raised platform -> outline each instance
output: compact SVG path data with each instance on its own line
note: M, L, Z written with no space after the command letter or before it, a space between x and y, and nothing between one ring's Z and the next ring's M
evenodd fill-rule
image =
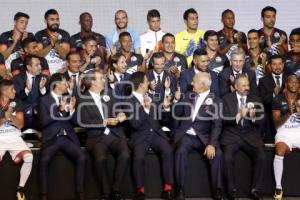
M61 200L74 199L75 195L75 191L74 168L71 162L60 152L54 159L50 166L49 189L50 199L59 199ZM203 156L195 152L190 154L189 160L186 196L191 198L208 197L211 195L209 176L207 165ZM18 183L20 165L15 165L8 154L7 153L0 165L0 200L15 200L15 194ZM300 150L295 150L292 154L288 155L284 161L285 165L283 178L284 196L300 196L300 184L296 181L300 180ZM150 150L146 159L146 180L145 188L147 198L158 198L160 194L162 185L160 177L160 168L157 156ZM240 151L236 158L236 184L238 187L238 195L241 197L247 197L249 194L251 179L251 162L247 155ZM263 192L265 196L272 196L274 187L273 168L272 169L274 152L273 147L266 147L265 175ZM32 173L27 184L28 200L39 200L39 194L38 168L39 152L39 148L33 149L34 159ZM86 183L86 191L90 199L97 199L99 194L98 188L94 179L91 164L89 159L88 164ZM134 193L134 184L132 178L131 167L128 168L123 182L122 193L126 198L132 197ZM111 155L108 160L108 167L111 179L113 171L114 160Z

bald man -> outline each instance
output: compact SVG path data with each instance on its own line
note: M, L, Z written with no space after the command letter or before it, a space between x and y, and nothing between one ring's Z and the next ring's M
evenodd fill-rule
M212 186L214 190L214 194L213 198L218 200L222 199L221 170L222 169L221 162L222 154L219 143L219 138L221 131L222 122L218 112L221 100L210 91L210 87L212 82L210 74L206 72L199 72L193 78L192 83L193 91L187 92L184 96L175 106L175 119L181 122L174 134L175 158L176 182L178 187L176 193L176 199L181 200L185 199L184 193L185 187L185 182L186 178L185 174L187 167L188 154L194 149L205 156L209 162L211 169ZM178 97L180 89L176 95Z

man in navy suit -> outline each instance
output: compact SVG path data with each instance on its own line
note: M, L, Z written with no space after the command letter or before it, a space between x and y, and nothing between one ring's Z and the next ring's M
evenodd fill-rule
M16 90L17 98L23 101L24 115L24 125L23 129L32 128L39 130L41 130L40 124L38 123L39 119L38 114L38 108L37 110L39 99L47 93L47 81L48 81L46 76L41 74L41 67L40 58L36 56L26 56L25 61L26 71L23 71L17 75L12 79Z
M169 139L165 132L162 129L157 119L156 120L155 106L151 104L151 100L147 94L149 82L144 72L136 72L131 75L130 80L134 87L132 92L132 96L127 100L128 108L126 108L126 115L131 127L131 133L129 142L129 146L132 148L133 154L133 171L137 189L137 193L135 197L136 200L145 200L144 186L145 157L150 147L155 152L160 155L161 159L164 186L161 198L171 200L173 197L172 189L173 185L173 149L169 143ZM165 111L161 114L168 116L170 112Z
M253 95L258 95L258 92L256 80L256 76L254 71L248 68L245 68L245 53L243 49L241 48L237 48L232 51L231 56L231 67L226 68L221 71L218 76L219 76L219 82L220 96L222 97L227 94L235 91L234 84L234 79L240 74L247 74L248 78L250 82L250 93L255 94Z
M205 72L200 72L195 75L192 82L193 90L192 92L187 92L179 103L175 104L175 119L180 121L179 126L174 132L174 138L173 143L175 147L175 169L177 189L176 195L176 199L181 200L185 199L184 194L186 176L185 174L187 166L188 155L193 149L205 155L209 161L211 168L212 185L215 193L213 198L220 200L222 197L221 187L222 189L222 172L221 174L222 168L221 164L222 158L222 154L219 143L219 138L221 131L222 121L219 115L219 109L221 100L210 91L211 81L210 73Z
M72 121L76 119L74 114L76 101L75 97L71 98L68 104L67 97L62 95L66 93L68 88L67 82L63 75L64 74L57 73L52 75L51 80L50 78L51 93L43 97L40 102L39 107L40 111L39 116L41 120L43 131L42 145L40 157L40 172L42 199L47 200L48 186L48 168L51 161L57 152L60 151L64 152L76 165L76 169L77 191L81 200L85 200L84 189L84 177L85 173L86 157L80 147L80 144L73 127Z
M247 153L253 161L254 166L253 173L253 178L251 188L251 197L255 200L259 200L261 195L260 190L262 189L262 185L264 160L265 160L264 145L260 133L260 127L264 120L264 107L259 97L249 94L250 88L250 84L248 78L245 74L240 74L235 80L234 86L236 91L228 94L223 97L223 131L221 135L221 143L223 152L227 184L227 188L229 193L229 200L236 200L237 190L234 180L234 158L237 154L241 150Z
M85 88L85 91L79 100L78 115L79 113L79 125L86 128L88 137L86 145L93 159L95 168L97 181L102 184L102 199L107 200L111 199L116 200L121 200L122 198L120 193L121 185L129 160L129 151L125 134L120 124L126 119L126 115L124 113L117 110L117 102L111 90L105 90L105 80L103 74L96 70L91 70L86 73L83 79L83 83ZM116 160L114 179L112 186L112 188L108 178L108 173L106 166L108 152L115 156Z
M192 91L192 87L191 83L193 79L194 75L201 71L202 72L208 72L211 76L212 83L210 89L211 92L215 94L215 96L219 96L219 82L217 74L213 71L209 69L208 70L209 60L208 55L205 49L198 49L194 51L193 58L193 64L194 66L182 72L181 71L180 78L180 82L179 80L180 88L182 93L186 93L188 91Z

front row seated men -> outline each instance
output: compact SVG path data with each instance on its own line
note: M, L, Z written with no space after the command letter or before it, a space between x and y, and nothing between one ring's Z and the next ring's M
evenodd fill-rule
M299 80L296 75L290 75L287 80L285 84L285 89L284 93L280 94L273 99L272 110L273 118L275 126L277 130L275 137L275 155L273 163L274 171L276 186L274 197L275 200L281 200L283 195L281 182L282 178L283 170L283 162L285 154L291 152L293 148L299 148L300 146L300 97L299 93L300 85Z
M105 83L104 75L97 70L90 70L84 75L83 82L85 91L79 100L79 125L87 129L87 136L88 136L86 145L88 150L91 154L94 162L97 181L102 185L102 195L101 199L106 200L112 199L115 200L121 200L122 198L120 192L122 180L129 162L129 151L126 137L120 123L126 120L126 116L123 112L115 113L118 109L113 109L117 102L114 96ZM116 164L113 183L111 188L109 181L108 173L106 166L108 151L116 158Z
M23 161L22 166L20 172L20 176L19 185L17 188L17 200L25 200L25 192L24 187L31 172L32 166L33 156L31 151L21 137L21 129L24 124L24 116L21 105L19 101L14 101L16 93L14 86L12 81L8 80L2 80L0 83L0 146L0 162L7 151L9 152L15 164L17 164Z
M223 131L221 135L221 142L224 158L226 180L229 200L236 200L237 190L234 180L234 156L241 150L247 153L252 159L254 163L254 172L251 189L251 195L253 200L260 200L260 190L262 189L263 173L264 168L263 168L265 157L264 148L264 144L260 135L259 129L264 119L264 109L259 97L256 96L249 93L250 89L248 76L245 74L241 74L236 77L234 84L235 92L229 93L223 97Z
M81 150L79 141L74 130L72 122L76 123L76 116L75 111L76 99L74 96L69 99L65 95L68 91L68 84L63 74L59 73L54 73L50 79L50 93L42 98L39 105L40 117L43 132L42 145L40 156L40 174L42 198L44 200L48 200L48 169L51 161L58 151L61 151L67 155L76 165L76 172L77 190L80 200L85 200L84 187L84 181L86 162L86 157L83 151Z
M184 200L185 198L184 194L186 177L188 155L193 149L204 154L208 160L211 168L212 186L215 193L213 198L217 200L222 200L222 154L219 142L219 137L221 133L222 121L219 115L221 100L210 90L212 81L209 72L199 72L194 77L192 83L193 91L187 92L179 103L175 104L175 114L176 120L180 120L179 125L174 131L174 139L173 143L175 148L175 169L177 189L176 196L176 200ZM177 93L175 98L178 98Z

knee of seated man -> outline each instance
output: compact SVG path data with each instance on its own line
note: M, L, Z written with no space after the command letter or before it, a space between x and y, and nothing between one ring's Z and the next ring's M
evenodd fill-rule
M32 163L33 161L33 154L32 153L28 153L23 156L23 161L26 163Z

